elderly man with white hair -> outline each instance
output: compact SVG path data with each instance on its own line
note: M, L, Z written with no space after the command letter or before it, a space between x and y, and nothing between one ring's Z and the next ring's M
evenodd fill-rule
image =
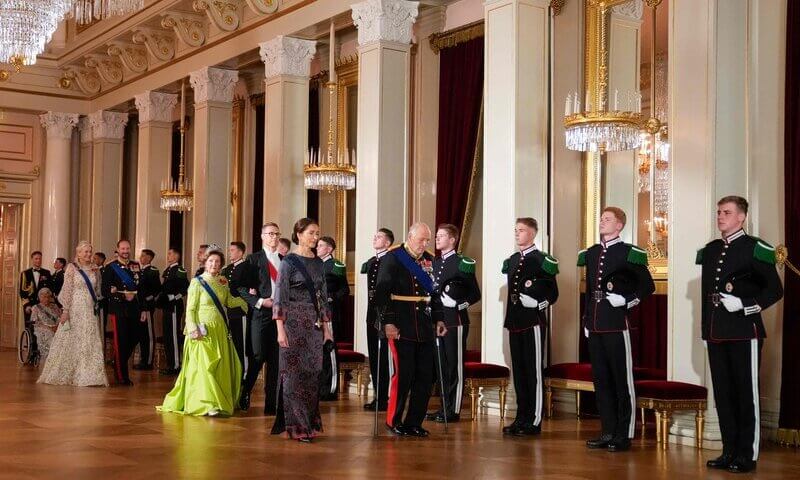
M441 310L441 304L434 292L432 270L433 255L426 250L432 236L430 227L423 223L415 223L410 227L406 242L391 250L381 262L377 277L374 300L378 312L380 324L386 334L389 350L389 369L390 381L386 425L394 435L424 437L430 433L422 427L434 378L433 371L435 348L434 343L436 336L443 336L447 332L443 322L434 323L432 310ZM408 408L404 415L408 398Z

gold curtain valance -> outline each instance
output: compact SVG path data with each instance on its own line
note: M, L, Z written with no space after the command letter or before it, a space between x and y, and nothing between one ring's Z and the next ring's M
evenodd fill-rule
M484 20L476 22L454 29L444 32L434 33L429 36L429 40L431 48L437 55L442 49L451 48L459 44L484 36Z

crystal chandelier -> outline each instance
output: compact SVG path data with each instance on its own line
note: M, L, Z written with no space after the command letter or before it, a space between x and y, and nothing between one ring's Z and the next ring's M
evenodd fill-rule
M74 15L77 23L84 25L89 24L96 20L103 20L111 17L127 15L138 11L142 9L144 5L144 0L74 0Z
M586 152L598 152L619 151L635 149L640 146L641 112L641 95L637 92L631 92L624 96L627 101L625 108L620 108L619 92L615 92L614 109L610 111L605 110L605 101L603 92L597 109L593 109L587 93L585 104L586 109L582 109L578 94L574 92L566 97L564 119L566 146L570 150Z
M0 63L13 64L17 70L22 65L30 65L35 63L37 55L43 52L61 20L71 7L71 0L3 0L0 4Z
M183 81L181 83L181 102L180 125L180 148L179 171L178 181L174 182L169 174L167 181L163 182L160 194L160 208L169 211L185 212L190 211L193 207L193 192L191 189L191 183L185 175L184 150L184 140L186 128L185 121L185 85Z
M335 142L334 127L336 119L336 103L335 99L337 88L334 57L335 51L335 34L334 25L332 22L330 28L329 80L327 84L330 96L329 123L327 146L327 154L323 160L319 150L309 150L304 163L304 185L306 189L323 190L328 192L355 189L356 183L355 151L347 152L339 151Z

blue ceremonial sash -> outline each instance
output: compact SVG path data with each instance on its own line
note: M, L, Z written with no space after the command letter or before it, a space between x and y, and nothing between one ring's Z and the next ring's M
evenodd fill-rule
M434 290L433 281L430 275L426 273L413 257L408 253L404 247L401 247L396 249L392 252L404 267L409 271L428 294L433 294Z
M97 297L94 289L91 284L91 282L86 273L76 264L73 264L82 277L86 285L93 300L93 309L95 314L99 314L99 306Z
M131 276L126 270L121 267L119 263L114 262L110 264L112 268L117 275L124 284L126 288L131 290L137 288L134 280Z
M206 281L199 275L195 277L210 297L223 318L225 324L227 327L228 319L226 310L223 306L216 293ZM230 332L227 332L227 336L230 337L231 336Z

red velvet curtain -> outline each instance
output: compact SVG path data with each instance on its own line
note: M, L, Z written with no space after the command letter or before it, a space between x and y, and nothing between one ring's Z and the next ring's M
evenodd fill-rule
M439 119L436 206L436 224L449 223L462 227L467 207L480 121L483 93L484 39L481 37L441 50L440 56Z
M800 120L800 40L800 2L788 1L787 6L786 71L785 82L785 147L784 167L786 243L790 256L795 259L800 258L800 224L797 217L800 212ZM800 278L787 268L785 273L783 316L783 347L781 392L779 424L780 429L800 430L800 347Z

